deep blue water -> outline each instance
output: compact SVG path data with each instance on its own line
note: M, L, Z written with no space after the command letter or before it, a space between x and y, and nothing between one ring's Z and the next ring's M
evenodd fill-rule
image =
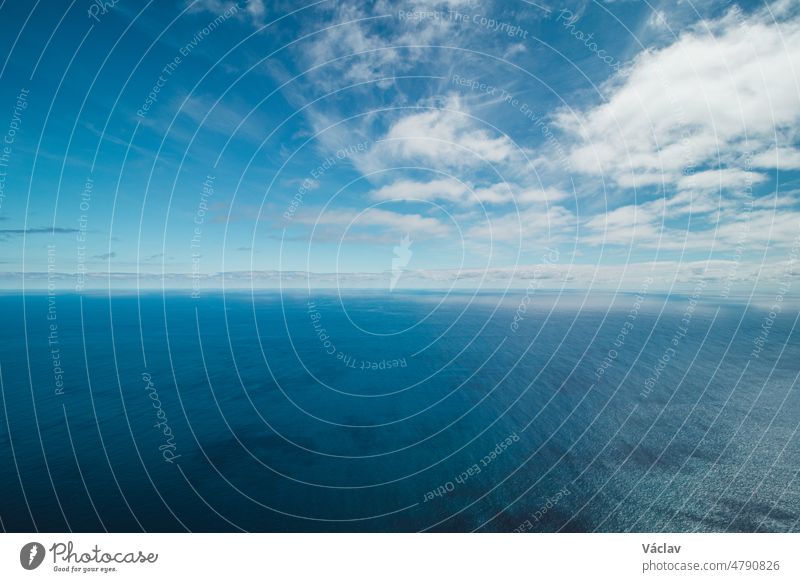
M688 297L649 295L639 309L633 293L610 297L538 293L512 329L522 295L411 293L296 293L221 293L193 299L183 294L114 295L37 294L0 296L0 373L2 392L0 436L0 520L7 531L411 531L427 529L438 531L800 531L800 389L800 336L796 328L797 312L788 303L767 328L757 357L752 353L769 311L761 304L702 298L686 320Z

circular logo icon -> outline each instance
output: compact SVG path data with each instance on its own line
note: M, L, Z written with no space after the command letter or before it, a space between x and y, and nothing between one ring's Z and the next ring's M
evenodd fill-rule
M41 565L45 557L45 549L43 545L37 542L30 542L23 546L20 552L20 562L23 568L27 570L32 570Z

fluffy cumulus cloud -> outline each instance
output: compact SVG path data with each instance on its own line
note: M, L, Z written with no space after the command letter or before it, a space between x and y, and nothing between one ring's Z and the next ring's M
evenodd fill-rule
M561 108L553 116L567 142L571 167L590 179L601 179L608 188L607 207L583 220L581 241L594 246L614 245L691 253L762 253L773 247L785 249L793 245L800 227L796 196L782 190L776 177L800 168L800 87L797 80L800 69L800 12L789 3L779 2L747 14L735 5L717 18L697 21L657 49L645 50L603 86L600 102L574 109ZM669 22L670 15L662 12L649 24ZM648 200L648 192L658 192L656 200ZM773 183L778 183L771 195L765 195Z
M486 124L473 117L462 105L458 97L452 96L441 107L405 116L392 125L383 140L384 154L391 160L415 160L440 167L468 167L486 164L500 164L515 159L518 155L518 149L510 138L482 126Z
M575 140L570 156L574 168L592 175L603 176L623 187L657 184L686 185L686 175L709 167L720 169L719 182L715 183L712 176L696 176L697 181L719 187L734 187L748 167L790 169L798 166L797 130L800 119L800 95L796 76L800 69L800 17L791 14L778 19L768 9L748 16L735 6L722 19L698 22L667 47L641 53L630 67L607 85L603 103L577 111L561 110L557 116L558 125Z

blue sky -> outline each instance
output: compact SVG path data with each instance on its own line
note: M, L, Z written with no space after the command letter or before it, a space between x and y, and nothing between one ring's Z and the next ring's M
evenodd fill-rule
M3 64L0 73L0 155L0 285L4 288L186 287L342 286L388 288L393 277L400 287L524 287L534 281L548 287L636 289L651 275L663 289L691 289L701 280L722 293L774 292L797 277L800 227L800 9L796 2L468 2L232 2L209 0L181 3L77 2L71 3L4 2L0 10Z

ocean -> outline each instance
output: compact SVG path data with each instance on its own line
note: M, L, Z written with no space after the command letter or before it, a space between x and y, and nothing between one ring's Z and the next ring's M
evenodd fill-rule
M516 292L292 291L212 292L193 299L186 292L14 294L0 295L0 389L2 393L0 440L0 520L5 531L263 531L704 532L800 531L800 417L798 309L785 302L777 312L770 301L650 293Z

